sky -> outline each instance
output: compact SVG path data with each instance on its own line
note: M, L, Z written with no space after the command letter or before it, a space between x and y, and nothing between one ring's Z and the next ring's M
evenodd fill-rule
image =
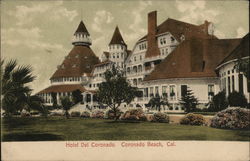
M53 0L48 1L30 0L23 1L19 0L1 0L1 57L7 61L11 59L16 59L20 65L31 65L33 69L33 73L37 79L29 85L34 89L33 94L51 85L49 79L55 71L58 65L60 65L65 57L73 47L71 43L72 37L80 21L83 20L90 34L92 41L91 47L96 55L100 56L103 52L108 50L108 46L115 28L117 24L129 49L132 49L137 40L144 36L147 32L147 14L152 11L157 10L157 23L158 25L168 18L171 18L198 25L203 23L206 20L213 22L215 27L215 35L219 38L240 38L249 32L249 1L211 1L206 1L154 0L150 1L128 0L130 1L114 0L101 1L95 0L85 0L79 1L69 0L65 1Z

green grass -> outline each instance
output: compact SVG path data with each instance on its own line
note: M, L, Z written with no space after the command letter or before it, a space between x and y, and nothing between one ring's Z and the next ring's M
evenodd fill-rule
M230 130L218 129L202 126L191 126L171 124L162 123L140 122L115 122L111 120L93 119L72 118L68 119L61 117L55 117L45 118L39 117L41 118L13 118L9 120L3 118L3 130L2 137L3 141L38 141L61 140L208 140L243 141L249 141L250 130Z

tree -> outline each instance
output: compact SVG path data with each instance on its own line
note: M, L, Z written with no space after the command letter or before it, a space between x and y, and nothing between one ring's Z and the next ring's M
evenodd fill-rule
M138 93L138 89L135 87L133 87L129 84L124 76L123 72L117 69L113 66L112 65L112 69L108 70L104 73L105 79L105 81L100 84L96 96L97 94L97 99L99 103L107 106L112 110L114 111L114 117L116 121L118 119L117 114L119 110L119 106L123 103L127 103L128 104L136 97Z
M248 57L249 58L241 59L239 58L236 63L234 67L239 73L242 72L243 74L247 79L247 89L249 93L250 91L250 58Z
M236 63L234 68L239 72L242 72L247 79L249 80L250 74L250 69L249 64L250 58L242 59L239 58Z
M194 110L198 104L198 100L193 94L192 90L187 89L187 90L186 94L183 95L180 101L180 104L185 108L185 112L189 113L190 112Z
M78 89L72 92L72 97L74 104L76 104L82 101L83 99L83 97L80 90Z
M9 63L8 61L4 67L4 61L1 62L1 87L2 101L1 99L3 109L4 109L7 116L11 116L14 113L18 111L19 111L20 113L27 103L27 98L29 94L33 91L29 88L27 84L32 82L35 78L36 77L32 75L32 69L30 66L26 66L22 65L23 66L18 66L16 60L10 60Z
M73 104L68 96L64 96L66 97L62 97L60 98L62 107L65 112L65 115L68 120L69 117L69 112L68 112L70 108L71 108Z
M228 104L226 98L226 96L225 91L222 91L220 92L214 96L213 97L213 98L209 106L209 111L211 111L215 112L220 111L227 108Z
M230 106L243 107L247 107L247 100L246 98L242 93L234 91L235 92L230 93L228 97L228 102Z
M47 107L43 105L43 101L42 98L38 97L40 96L34 95L28 95L27 100L27 107L28 111L32 110L30 109L38 111L44 116L47 117L48 112L48 108Z
M164 105L169 105L167 100L166 97L161 98L159 95L154 96L156 97L151 98L147 106L151 107L152 108L156 108L156 111L157 109L160 113L161 109L161 106Z

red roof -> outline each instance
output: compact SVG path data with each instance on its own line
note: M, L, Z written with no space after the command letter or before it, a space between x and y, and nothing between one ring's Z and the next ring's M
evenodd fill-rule
M78 26L77 30L75 31L74 35L77 33L83 32L81 33L87 33L88 36L89 34L89 33L86 27L83 22L82 20Z
M37 93L38 94L46 93L57 92L72 92L76 90L80 90L82 92L86 91L84 87L82 85L78 84L69 84L65 85L53 85Z
M219 65L220 65L229 61L241 58L246 57L248 56L249 58L249 33L243 37L239 45L224 59L223 60Z
M189 39L193 37L200 38L212 38L216 39L218 38L212 35L208 35L206 29L206 25L210 22L205 21L205 23L201 25L196 25L180 21L174 19L168 18L168 19L159 25L157 27L157 31L156 35L162 34L166 32L170 32L178 41L180 41L180 37L183 35L185 36L185 40ZM139 41L147 38L147 35L146 35L139 40Z
M183 42L172 52L158 65L155 68L150 75L146 76L144 80L146 81L162 79L181 78L187 78L210 77L216 77L215 69L218 64L240 43L240 39L225 39L221 40L215 39L191 39Z
M119 30L118 26L116 26L116 27L111 40L109 44L110 45L115 44L119 44L126 45L126 43L125 43Z
M91 73L92 70L94 65L99 63L100 62L98 58L91 49L90 47L86 46L74 46L72 50L70 52L65 58L63 62L58 68L55 73L54 73L50 79L54 78L65 77L77 77L81 76L85 73Z

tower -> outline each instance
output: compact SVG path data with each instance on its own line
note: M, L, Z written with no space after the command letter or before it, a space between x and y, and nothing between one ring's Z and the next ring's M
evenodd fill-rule
M82 20L79 25L78 26L78 27L73 36L72 44L76 46L78 45L82 45L89 46L92 44L90 37L90 35L88 31L83 22Z
M123 68L124 67L124 63L125 59L127 56L127 46L123 39L118 27L117 25L116 27L111 40L109 44L109 48L110 58L111 61L115 62L116 66L119 67Z

